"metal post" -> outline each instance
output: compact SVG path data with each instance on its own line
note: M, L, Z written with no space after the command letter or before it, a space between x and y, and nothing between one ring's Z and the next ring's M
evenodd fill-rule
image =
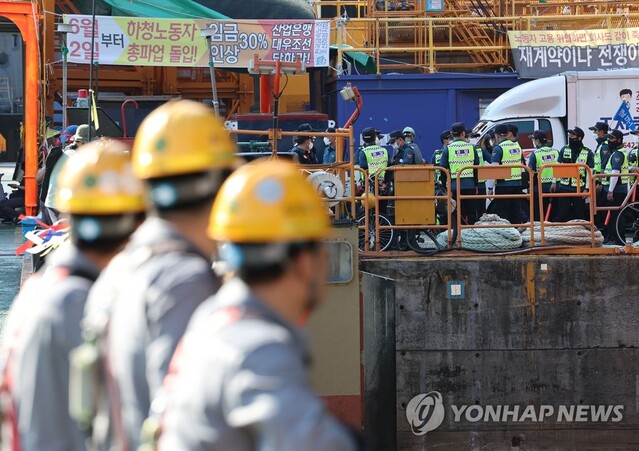
M91 51L91 55L89 75L89 97L88 101L87 122L89 126L88 135L88 141L90 142L92 138L91 127L92 122L91 117L93 98L91 94L93 90L93 70L95 54L95 36L96 4L96 0L92 0L92 12Z
M219 111L219 105L216 86L215 72L214 65L214 61L211 49L211 35L205 37L206 39L208 48L209 60L209 66L211 82L212 87L213 103L215 114L218 118L220 116Z
M67 34L63 32L63 44L62 48L63 66L62 104L63 124L63 129L68 126L67 115L67 84L68 76L67 69L68 55L67 38Z

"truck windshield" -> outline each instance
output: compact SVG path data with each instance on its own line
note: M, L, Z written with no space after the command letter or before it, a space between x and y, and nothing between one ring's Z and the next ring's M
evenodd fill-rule
M487 127L488 123L488 121L481 121L477 123L477 125L473 128L472 133L475 134L483 134L483 133Z

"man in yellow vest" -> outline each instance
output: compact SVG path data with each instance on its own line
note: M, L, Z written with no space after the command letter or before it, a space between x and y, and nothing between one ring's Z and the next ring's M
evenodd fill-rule
M605 136L608 140L608 148L611 153L604 167L603 172L611 177L602 179L603 190L606 194L607 206L621 206L628 192L628 176L619 177L619 173L628 173L630 169L627 154L623 149L623 144L624 134L619 130L613 130ZM605 239L604 244L617 245L626 245L617 235L617 219L621 210L611 210L610 219L605 231ZM625 230L625 225L622 220L619 229Z
M358 161L360 168L368 170L369 186L370 191L383 195L389 195L389 190L385 179L386 173L385 169L389 166L389 154L387 150L380 145L379 137L381 132L371 127L367 127L362 132L362 138L364 145L358 150ZM380 201L380 214L386 214L388 201ZM375 185L375 177L377 174L377 185Z
M542 193L549 193L552 182L553 168L544 168L540 173L539 168L545 164L555 164L559 158L559 150L551 148L548 144L548 139L544 130L535 130L530 137L535 148L528 158L528 166L535 174L535 178L533 187L535 195L535 221L539 221L541 217L539 210L539 187L538 178L541 178L541 189ZM551 200L550 198L544 198L544 209L542 215L545 215Z
M450 171L451 177L449 187L452 193L453 197L457 198L457 180L459 180L460 195L474 195L478 193L477 186L477 171L471 168L462 169L467 166L478 165L480 161L478 154L474 145L466 141L466 127L462 122L452 124L451 129L452 141L443 149L440 162L440 166L446 168ZM474 224L477 219L476 199L466 199L461 202L458 201L458 205L461 210L462 221L468 224Z
M569 144L560 150L558 163L578 163L586 165L592 169L594 166L594 156L592 151L583 145L583 139L585 135L582 129L578 127L568 130ZM557 213L556 221L561 222L566 222L573 219L587 219L589 214L586 208L585 197L556 197ZM587 175L585 168L580 168L578 178L565 178L559 179L558 185L555 180L551 186L551 192L558 192L573 193L577 192L577 186L579 186L581 192L587 193L590 188L590 181Z
M492 153L491 160L491 165L517 165L522 163L522 150L518 143L508 139L509 129L506 124L500 124L495 127L495 140L498 144L494 146ZM515 194L521 194L522 190L522 169L519 167L512 167L510 177L504 179L487 181L487 188L488 194L504 195ZM494 212L502 218L516 224L526 222L522 216L521 203L520 199L505 198L497 196L494 200Z

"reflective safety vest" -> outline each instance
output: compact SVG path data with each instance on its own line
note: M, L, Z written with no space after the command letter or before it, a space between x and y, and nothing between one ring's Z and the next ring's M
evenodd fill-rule
M442 149L438 149L434 151L434 160L435 166L440 166L441 159L442 155ZM435 182L439 184L441 184L441 171L436 169L435 174Z
M629 171L630 167L628 160L628 154L624 150L618 149L624 156L624 161L621 168L621 173L626 173ZM604 172L606 174L612 174L612 161L611 163L612 158L616 152L612 152L605 167ZM627 185L629 180L629 176L622 176L619 183ZM605 186L610 185L610 178L603 178L601 183Z
M627 159L630 155L634 155L634 160L631 164L629 160L628 162L629 168L631 168L639 166L639 155L638 148L634 146L627 154ZM629 184L634 184L635 180L634 176L628 178Z
M639 155L638 148L636 147L634 148L632 148L628 154L628 156L630 155L634 155L635 157L634 161L631 164L629 161L629 167L637 167L639 164Z
M501 165L518 165L522 163L522 150L518 143L508 140L504 140L499 145L502 149L502 156ZM507 179L503 181L514 181L522 179L521 167L511 168L511 177Z
M368 173L370 178L373 178L379 171L379 177L382 178L386 175L384 169L388 167L388 154L386 150L380 146L375 145L371 145L366 147L362 148L362 152L364 152L368 166Z
M594 154L594 169L595 173L601 173L602 171L602 166L601 149L604 145L608 145L608 141L604 141L598 144Z
M460 169L465 166L470 166L474 165L475 159L475 146L460 139L448 144L449 167L451 174L451 178L455 177ZM459 178L471 178L474 176L474 172L472 168L468 168L460 173Z
M477 153L479 162L479 165L483 166L485 163L483 156L483 151L481 147L479 146L475 146L475 152ZM478 183L485 183L487 179L483 178L479 178L478 181Z
M536 160L536 167L538 168L545 164L553 164L557 163L559 156L559 151L551 148L547 146L543 146L538 149L536 149L534 153ZM544 168L541 172L541 177L542 183L551 183L553 176L553 168Z
M575 163L587 164L589 149L583 146ZM577 187L577 182L576 178L560 178L560 184L567 186ZM586 171L584 167L579 168L580 180L580 188L585 186ZM563 158L569 160L573 157L572 156L570 147L566 146L563 150Z

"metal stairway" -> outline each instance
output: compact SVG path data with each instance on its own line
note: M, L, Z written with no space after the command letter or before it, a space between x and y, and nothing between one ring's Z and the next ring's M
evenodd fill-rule
M477 47L490 47L499 45L507 39L505 27L494 22L482 20L475 23L464 22L464 26L457 26L453 28L453 34L461 45ZM449 0L446 14L455 17L479 17L484 18L497 17L496 9L492 0ZM468 53L475 63L483 65L506 65L508 60L508 54L502 50L475 50Z

